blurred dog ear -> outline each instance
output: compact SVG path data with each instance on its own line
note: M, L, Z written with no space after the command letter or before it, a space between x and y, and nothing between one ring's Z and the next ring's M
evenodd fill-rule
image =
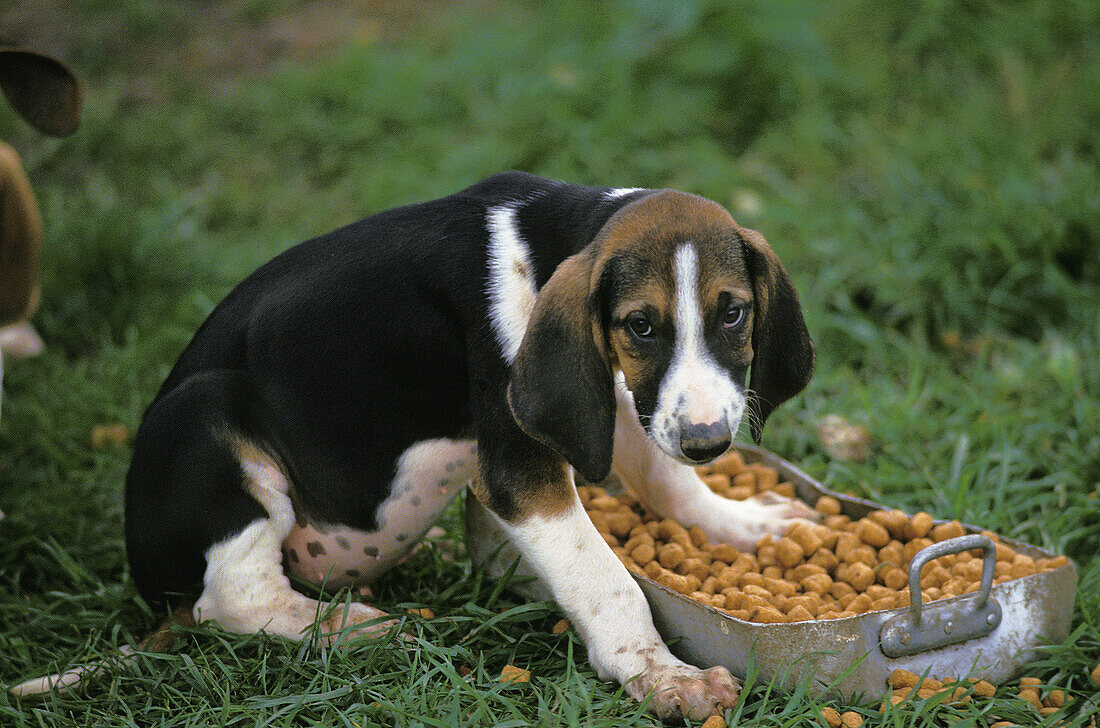
M520 428L529 436L557 451L590 482L602 481L610 471L614 437L615 401L611 368L598 319L590 294L593 265L586 250L563 261L539 292L531 318L512 366L507 395L512 414Z
M26 49L0 48L0 87L12 106L25 120L42 133L53 136L66 136L74 132L79 123L82 101L82 88L75 75L65 64L47 55Z
M776 407L797 394L806 386L812 375L815 357L813 344L806 327L797 295L788 275L772 249L758 232L741 228L745 258L752 280L754 291L753 359L749 384L751 395L749 399L750 427L754 440L759 444L764 423Z

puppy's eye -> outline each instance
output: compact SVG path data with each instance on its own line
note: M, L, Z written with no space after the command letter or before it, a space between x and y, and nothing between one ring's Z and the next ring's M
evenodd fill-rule
M627 324L633 334L640 339L651 339L654 335L654 331L653 327L645 315L641 313L632 313L627 320Z
M723 327L726 329L733 329L737 328L744 322L746 314L746 308L740 305L730 306L723 319Z

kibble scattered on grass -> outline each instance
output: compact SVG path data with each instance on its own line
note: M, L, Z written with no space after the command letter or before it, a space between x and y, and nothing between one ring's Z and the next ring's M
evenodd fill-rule
M1047 717L1057 712L1074 698L1061 689L1054 688L1044 691L1042 681L1033 677L1021 677L1019 683L1017 698L1030 704L1041 717Z
M711 544L701 529L654 516L629 495L614 496L598 486L579 486L580 499L598 531L628 568L698 602L743 620L761 623L780 623L843 618L909 606L908 567L915 554L931 544L965 534L965 528L957 520L936 525L926 512L911 516L899 510L880 510L857 520L843 514L839 500L822 495L814 505L825 521L820 525L799 523L778 539L768 535L758 541L753 552L740 552L728 543ZM730 499L743 499L768 491L794 498L794 485L781 481L777 470L760 464L748 464L735 452L696 470L712 491ZM928 563L921 575L921 595L924 603L977 591L982 575L981 551L947 555ZM992 532L983 532L996 544L995 584L1066 565L1066 557L1036 559L1016 551Z
M967 702L974 696L988 699L994 697L997 689L989 682L972 678L965 680L940 679L933 677L922 677L908 671L899 669L892 672L887 680L892 692L880 707L880 712L886 709L887 704L898 705L914 700L923 700L945 693L951 693L944 698L943 703L956 705ZM1063 690L1054 688L1044 691L1041 680L1033 677L1023 677L1019 680L1016 698L1029 704L1039 717L1044 718L1055 714L1074 698ZM1010 721L1004 721L994 718L991 726L1018 725Z
M845 728L859 728L863 725L864 719L860 714L853 711L846 711L840 715L841 725Z
M530 682L531 674L529 670L509 664L503 667L498 681L509 683L525 683Z
M570 622L566 619L561 619L553 625L551 630L552 634L561 634L567 631L571 628Z
M126 444L130 437L129 430L123 425L115 423L115 424L96 425L92 430L90 438L90 442L93 449L99 450L109 446L120 447Z
M831 707L823 707L820 712L822 718L825 724L829 728L840 728L842 725L840 713L835 709Z
M974 678L961 679L945 678L941 679L933 676L922 677L904 669L896 669L887 677L887 683L891 689L890 694L880 707L880 712L886 709L887 704L898 705L911 701L929 699L943 694L943 703L958 705L970 701L972 694L988 698L995 694L997 688L987 681Z

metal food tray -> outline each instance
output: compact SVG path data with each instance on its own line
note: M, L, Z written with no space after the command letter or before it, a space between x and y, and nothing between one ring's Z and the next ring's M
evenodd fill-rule
M761 681L774 680L789 690L807 679L811 691L843 697L883 695L887 677L895 668L940 677L975 677L997 684L1007 681L1037 656L1037 646L1064 641L1070 630L1077 577L1073 562L1049 571L992 585L994 558L985 558L982 586L977 592L920 606L919 570L922 563L946 554L983 547L991 557L993 545L977 528L963 525L969 535L931 545L913 557L910 574L910 592L918 597L911 606L840 619L768 624L748 622L692 600L640 574L633 574L648 599L657 629L678 657L700 667L723 665L744 679L750 662ZM535 600L552 599L549 591L504 535L494 517L472 497L466 497L466 542L473 563L482 566L491 577L499 578L514 566L515 576L532 577L511 585L512 592ZM839 500L843 513L856 520L885 506L829 491L787 461L756 447L737 445L746 463L760 463L778 470L782 480L793 483L799 498L812 504L823 494ZM1012 549L1037 559L1057 556L1038 547L1002 538Z

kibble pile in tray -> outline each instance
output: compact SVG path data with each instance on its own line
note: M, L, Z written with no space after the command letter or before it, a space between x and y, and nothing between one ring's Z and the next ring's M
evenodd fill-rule
M897 510L880 510L856 521L842 514L838 500L825 495L812 504L822 515L821 525L798 524L778 539L765 535L751 552L742 552L728 544L712 544L698 527L687 528L670 519L658 519L628 495L612 495L599 486L580 486L580 498L593 523L628 568L702 604L749 622L773 623L836 619L909 606L908 569L912 556L929 545L967 533L957 520L936 525L928 513L909 515ZM794 498L794 486L780 481L778 470L761 464L748 464L736 452L697 470L714 493L740 501L768 491ZM951 554L928 562L920 578L923 603L974 592L979 588L982 570L981 551ZM995 584L1058 568L1068 563L1064 556L1037 559L1014 550L994 533L983 532L996 546Z

